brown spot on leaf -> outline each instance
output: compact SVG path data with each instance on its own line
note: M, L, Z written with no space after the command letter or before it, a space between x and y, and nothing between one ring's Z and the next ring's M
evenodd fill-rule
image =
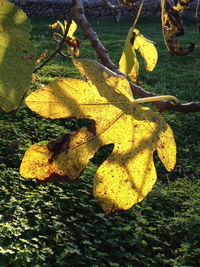
M69 149L70 138L71 134L68 134L68 133L58 138L51 140L47 145L48 149L53 153L51 159L50 158L49 162L52 162L57 155L63 152L67 151L68 147Z

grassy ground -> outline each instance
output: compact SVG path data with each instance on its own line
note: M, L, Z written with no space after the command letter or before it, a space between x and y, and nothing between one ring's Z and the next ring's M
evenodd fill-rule
M93 199L92 194L92 180L95 170L95 166L90 164L79 182L73 185L63 184L40 185L35 181L27 181L19 176L18 170L22 156L30 145L37 142L54 138L68 131L72 131L80 127L81 123L73 120L56 120L50 121L34 114L23 105L16 114L4 114L0 111L0 204L0 266L99 266L199 266L200 248L199 236L200 232L200 182L199 177L200 129L199 124L200 114L182 114L169 112L163 115L173 128L178 147L177 164L174 173L168 174L157 160L156 164L159 175L158 181L153 190L145 200L120 216L110 218L104 215ZM192 54L182 57L169 58L162 39L159 21L141 19L138 27L144 35L156 42L159 54L159 60L156 69L151 73L146 72L141 60L140 80L144 89L160 94L175 94L181 102L200 101L200 73L200 50L199 46ZM100 20L91 22L108 50L113 61L117 64L121 53L128 28L132 22L123 20L119 25L111 21ZM62 58L57 57L42 69L38 74L43 84L49 82L57 77L66 76L78 77L78 73L69 62ZM53 50L52 42L49 38L48 26L53 20L33 20L33 39L36 49L36 55L40 54L44 49ZM192 22L188 21L186 25L187 33L183 39L184 45L192 41L198 44L200 39ZM95 52L91 49L89 42L82 37L79 31L78 35L82 40L81 56L89 58L97 59ZM32 84L30 91L35 90L37 86Z

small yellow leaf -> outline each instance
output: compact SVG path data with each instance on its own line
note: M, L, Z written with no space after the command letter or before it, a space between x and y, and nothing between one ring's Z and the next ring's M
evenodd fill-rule
M76 25L75 21L72 20L72 22L69 29L68 33L68 37L72 38L74 34L74 33L77 29L77 23Z
M147 72L148 71L153 71L153 70L157 63L158 55L158 54L153 42L147 39L142 35L140 34L139 30L135 29L134 30L134 26L132 26L129 31L127 37L123 51L119 63L119 70L129 76L132 81L136 83L137 82L137 78L139 71L139 62L138 62L135 50L136 50L140 53L143 58L145 62Z
M68 54L72 56L72 58L75 54L76 57L79 57L80 52L79 49L81 43L79 39L74 36L74 34L77 29L77 24L72 19L72 21L69 28L66 40L66 42L68 49ZM67 22L65 20L65 27L67 26Z
M81 42L79 39L74 36L74 33L77 29L77 24L72 20L68 30L67 35L65 39L65 43L68 49L68 55L72 57L77 56L75 57L79 57L80 52L79 49ZM65 33L67 27L67 23L68 23L65 19L64 23L62 23L59 21L49 26L52 30L53 30L57 29L61 31L61 33L57 32L53 32L52 34L55 42L58 43L60 43Z
M93 135L84 137L81 142L83 149L73 152L74 146L70 146L69 155L64 152L59 153L54 162L56 165L61 156L62 162L59 172L65 169L65 163L69 169L62 174L68 176L68 180L75 180L91 156L95 153L99 146L114 143L114 148L112 153L109 157L99 168L94 178L94 197L102 208L107 213L111 213L117 210L124 210L128 209L141 200L150 192L157 178L153 158L154 151L158 150L158 154L165 167L170 171L174 168L176 157L176 147L172 131L168 124L164 120L161 115L152 111L148 108L142 106L134 102L131 90L129 83L125 77L117 75L100 64L89 60L74 60L75 65L87 81L69 78L61 78L31 94L26 99L26 103L31 109L39 114L48 118L65 118L70 117L91 119L95 123L93 126ZM81 165L79 171L74 174L70 172L70 166L72 166L74 161L77 169L79 164ZM21 171L22 176L28 177L27 172L23 172L23 165ZM47 150L47 160L53 156ZM87 156L88 147L90 142L89 156ZM78 139L79 144L79 138L74 135L74 140ZM28 159L32 159L30 153ZM37 164L31 163L31 165L37 166ZM77 154L78 162L75 158ZM38 173L35 169L34 173Z
M59 22L58 21L54 23L50 25L49 24L49 28L51 28L53 30L59 27Z
M137 59L136 53L133 44L134 39L133 32L133 28L135 27L131 27L128 33L124 48L119 62L119 70L130 77L131 81L136 83L137 81L138 74L139 70L139 63Z
M155 49L154 43L146 38L136 29L134 29L133 32L135 34L135 38L134 45L135 49L138 50L145 61L147 71L153 71L157 63L158 55L156 47Z

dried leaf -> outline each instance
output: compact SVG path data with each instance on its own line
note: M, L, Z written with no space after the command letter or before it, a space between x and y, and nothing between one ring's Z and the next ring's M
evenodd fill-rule
M183 48L181 42L174 39L177 37L183 35L185 31L183 27L183 23L180 14L188 7L188 3L192 1L185 0L181 1L176 1L175 6L171 6L169 0L163 0L161 1L162 5L162 22L163 34L166 46L169 51L171 57L172 56L181 56L186 55L190 53L194 50L195 46L195 44L191 42L189 46L187 48Z
M134 102L129 83L125 77L117 75L98 63L88 60L74 60L75 66L79 69L80 73L86 77L87 82L81 80L69 78L62 78L57 80L33 93L26 98L26 104L35 112L47 118L65 118L69 117L80 118L87 118L95 121L95 127L93 127L93 136L83 138L80 144L85 150L80 149L79 152L72 152L77 161L84 160L84 164L81 165L81 170L90 157L85 156L88 152L91 157L99 146L113 143L114 147L113 151L109 158L101 165L96 174L94 180L94 194L95 198L99 204L106 213L110 213L118 210L124 210L128 209L136 203L142 200L152 188L156 180L156 172L153 160L153 153L157 148L158 154L168 171L172 170L175 164L176 154L176 147L171 129L160 114L155 113L149 109ZM38 177L37 171L42 176L43 163L42 169L39 165L40 170L34 170L33 174L28 171L23 172L23 164L20 169L23 177ZM67 178L72 180L76 179L77 174L71 176L66 172ZM45 160L45 165L51 156L45 151L44 155L48 154ZM62 153L55 157L55 163L57 158L65 152L60 152ZM62 165L64 165L64 161L68 162L67 154ZM27 165L37 165L30 161ZM29 160L32 158L31 153L29 153ZM74 164L71 159L69 165ZM92 142L91 147L88 142ZM72 146L70 151L74 151ZM36 154L35 158L40 157Z
M30 34L31 26L29 20L23 11L18 8L6 0L2 0L0 8L0 41L1 39L0 48L0 108L7 112L15 110L18 108L25 93L29 87L31 82L32 76L32 72L34 68L34 56L33 45L30 39Z
M147 72L148 71L153 71L157 63L158 55L158 54L153 42L147 39L142 35L140 34L139 30L133 28L135 27L133 25L129 30L122 55L119 62L119 70L128 75L132 82L136 83L139 71L139 62L138 62L135 50L137 50L142 56L145 62Z
M48 51L46 48L41 54L36 61L38 63L42 62L47 56L48 55Z
M118 2L124 6L135 6L135 5L138 0L118 0Z
M80 53L79 47L80 47L81 42L78 38L74 37L71 38L69 37L66 38L66 42L68 49L68 55L72 56L72 57L74 56L79 57Z
M68 49L68 54L70 57L74 57L74 56L78 57L80 53L79 49L81 42L79 39L74 36L74 33L77 29L77 25L72 19L67 35L65 39L65 43ZM67 21L65 20L63 24L59 21L49 26L51 29L53 38L56 43L60 43L64 35L65 31L67 27ZM53 32L53 30L61 30L61 33L57 32Z
M189 9L189 6L188 6L191 1L192 3L192 0L177 0L175 1L174 2L174 9L178 11L178 12L182 12L187 9Z

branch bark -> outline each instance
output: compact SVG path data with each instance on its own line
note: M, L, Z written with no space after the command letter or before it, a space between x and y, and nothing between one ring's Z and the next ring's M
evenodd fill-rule
M82 29L83 33L88 39L99 57L103 65L104 65L112 71L119 75L123 75L124 76L129 80L129 79L126 75L119 71L117 66L113 63L109 56L108 52L102 44L98 37L97 33L95 32L89 23L84 13L84 9L82 0L72 0L72 13L74 16L77 23L80 27ZM162 101L157 101L153 103L160 112L164 112L166 110L171 110L185 113L194 112L199 112L200 110L200 103L198 102L194 102L183 104L179 103L175 105L175 104L169 101L168 101L160 100ZM139 86L138 86L130 81L129 81L131 88L132 91L134 96L145 97L151 97L156 95L152 93L147 91L146 91Z

